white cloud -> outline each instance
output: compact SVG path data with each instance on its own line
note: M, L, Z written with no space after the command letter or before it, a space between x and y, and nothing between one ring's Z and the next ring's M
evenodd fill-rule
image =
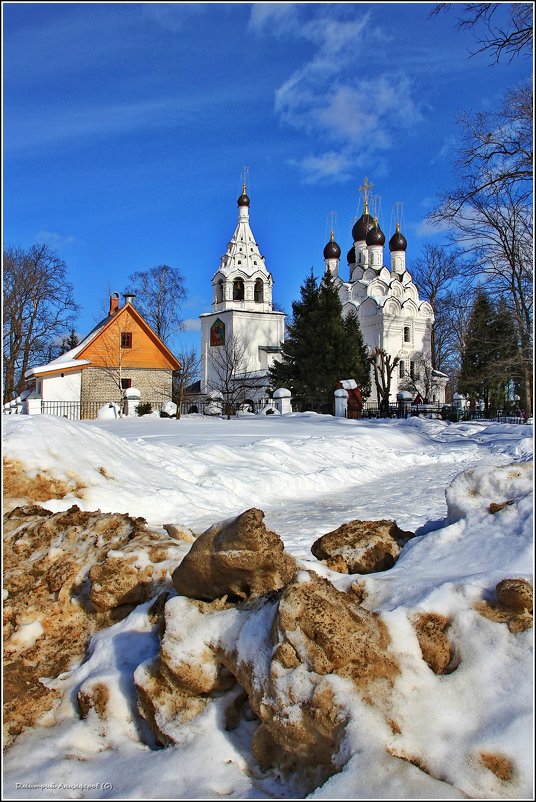
M319 155L310 155L300 160L288 160L287 163L300 169L304 175L306 183L312 184L321 182L325 179L332 179L343 180L352 177L352 159L348 157L345 153L338 151L329 151Z
M183 331L201 331L201 322L199 318L190 318L183 321Z
M144 17L168 31L175 32L181 31L194 15L202 14L207 12L207 5L203 3L150 3L142 5L142 12Z
M298 10L295 4L291 3L252 3L249 25L250 30L257 33L263 32L268 27L271 33L282 35L295 32L298 18Z
M63 235L56 232L41 230L35 236L35 242L42 242L56 247L69 244L75 241L74 237L70 235Z
M447 220L439 223L432 223L429 219L425 219L415 226L415 234L419 237L423 238L436 236L443 233L449 232L452 230L452 226Z
M402 134L411 135L423 118L419 103L415 100L412 81L401 70L367 75L366 53L373 47L384 47L388 40L384 31L371 24L371 14L343 4L305 4L283 13L268 5L257 11L253 10L250 25L257 32L269 30L274 35L283 34L315 45L312 54L275 92L275 111L282 121L322 141L325 151L291 162L301 170L306 182L348 177L351 167L362 161L365 153L371 158L387 151Z

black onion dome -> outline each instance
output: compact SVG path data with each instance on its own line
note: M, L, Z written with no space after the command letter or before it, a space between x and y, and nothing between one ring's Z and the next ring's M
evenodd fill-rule
M383 246L385 243L385 236L378 225L376 220L374 221L374 225L368 232L366 238L366 242L367 246Z
M347 256L347 260L348 264L356 264L356 258L355 249L353 246L348 252Z
M250 199L246 193L244 189L241 195L237 200L237 203L239 207L245 206L249 207L250 205Z
M396 232L391 238L389 242L389 248L390 252L397 251L406 251L407 247L407 242L405 237L401 233L397 224Z
M374 218L366 211L355 223L352 230L352 234L354 242L362 241L366 240L368 231L374 226Z
M334 241L332 234L332 237L325 247L323 253L325 259L339 259L341 254L340 246Z

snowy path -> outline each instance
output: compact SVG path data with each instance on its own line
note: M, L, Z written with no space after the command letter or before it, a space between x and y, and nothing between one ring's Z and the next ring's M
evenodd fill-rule
M445 489L456 475L474 465L489 465L502 464L508 460L480 450L477 455L471 451L466 453L461 461L458 453L454 462L439 462L434 465L415 465L395 473L386 474L381 480L373 480L336 493L325 494L313 501L309 499L293 502L281 502L265 509L267 525L281 536L288 551L300 559L311 559L310 548L316 538L353 519L393 519L401 528L416 532L422 526L421 535L434 528L446 515Z

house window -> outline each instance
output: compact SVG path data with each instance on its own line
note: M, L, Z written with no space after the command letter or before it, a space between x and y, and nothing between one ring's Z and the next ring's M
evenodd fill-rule
M130 379L121 379L121 389L127 389L131 388L132 384L132 380Z
M399 364L399 374L400 378L404 378L405 374L405 364L403 360L401 360Z
M124 348L132 348L132 333L128 332L122 332L121 335L121 347Z
M404 329L404 342L408 344L411 340L411 331L409 326L405 326Z

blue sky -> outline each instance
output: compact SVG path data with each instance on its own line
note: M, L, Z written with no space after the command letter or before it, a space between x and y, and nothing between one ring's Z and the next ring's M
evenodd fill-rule
M460 113L494 110L509 86L532 73L530 60L490 66L487 56L468 57L475 44L472 33L456 30L457 7L430 19L433 3L318 3L314 4L178 3L3 3L3 161L4 245L29 245L46 240L65 261L81 309L76 330L84 336L101 316L110 291L124 291L130 273L166 263L183 271L188 297L181 310L188 327L172 344L172 351L199 345L198 314L211 310L211 279L235 226L243 165L249 165L250 222L274 279L274 298L287 313L311 267L320 276L323 270L322 250L329 237L328 214L336 211L335 234L344 256L352 243L351 230L356 215L361 213L358 189L367 175L379 197L380 223L388 239L392 232L392 204L403 202L403 231L408 241L408 262L419 256L424 242L441 242L445 234L431 230L425 219L441 189L449 187Z

